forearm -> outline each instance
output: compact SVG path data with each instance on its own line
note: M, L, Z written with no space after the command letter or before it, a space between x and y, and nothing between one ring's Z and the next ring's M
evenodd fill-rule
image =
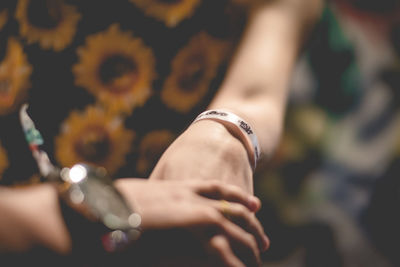
M252 17L241 43L229 68L225 79L220 89L210 105L210 109L216 108L227 109L241 117L249 123L258 137L262 153L267 156L271 154L278 141L282 127L290 76L308 27L317 14L318 7L303 5L309 3L319 4L320 0L277 0L257 10ZM207 120L201 120L188 127L167 150L160 159L152 173L149 179L181 180L192 179L208 180L215 179L238 186L249 193L253 193L253 182L252 163L241 141L227 128L218 122Z
M270 155L277 144L282 127L289 83L293 67L298 55L299 50L308 32L310 24L317 18L321 2L317 0L304 1L292 0L287 1L275 1L258 9L254 13L235 57L232 62L225 79L218 93L208 108L224 108L232 111L247 120L254 129L258 137L261 148L263 154ZM305 8L310 9L306 15Z
M35 246L43 246L62 254L68 253L71 247L71 243L67 229L63 221L58 203L58 196L55 188L48 184L32 186L20 189L12 188L0 187L0 252L7 252L26 251Z

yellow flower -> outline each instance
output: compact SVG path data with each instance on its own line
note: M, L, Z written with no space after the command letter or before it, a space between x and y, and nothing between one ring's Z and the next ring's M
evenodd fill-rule
M140 38L133 38L129 32L125 33L120 31L118 25L114 24L107 31L90 36L86 39L86 46L79 48L78 51L80 62L73 67L76 85L84 87L90 92L97 97L100 102L112 112L123 112L130 113L134 107L143 105L147 100L151 94L151 90L152 82L156 76L154 68L155 60L151 49L145 46Z
M8 11L9 10L5 9L1 11L0 12L0 31L3 28L6 23L8 19Z
M104 167L111 174L115 173L125 162L125 156L131 150L131 146L134 136L133 132L124 128L122 120L118 117L114 116L100 108L89 106L84 113L73 111L62 126L60 135L56 137L55 144L55 152L56 158L61 165L69 167L79 162L83 162Z
M173 27L175 26L184 19L190 17L200 2L200 0L129 0L133 3L136 4L139 8L143 9L146 14L157 19L162 21L169 27Z
M9 38L6 53L4 60L0 64L0 116L14 111L26 97L26 92L30 85L29 78L33 68L28 63L22 47L15 39Z
M81 15L77 12L75 7L70 5L65 4L63 0L19 0L15 15L20 25L20 34L27 39L28 44L38 42L42 49L53 49L57 52L62 50L71 43L76 32L76 27Z
M0 181L2 177L2 175L7 168L8 168L9 164L6 152L4 148L3 148L1 144L0 145Z
M176 135L167 130L158 130L149 133L145 136L143 138L139 146L139 158L137 162L136 169L139 174L144 175L148 175L149 173L156 164L158 160L162 154L173 141Z
M190 40L189 44L180 51L173 60L172 65L172 71L165 81L161 94L161 98L167 106L181 112L187 112L192 108L204 97L208 90L210 83L215 76L222 61L225 57L227 43L213 38L206 33L202 32L197 35Z

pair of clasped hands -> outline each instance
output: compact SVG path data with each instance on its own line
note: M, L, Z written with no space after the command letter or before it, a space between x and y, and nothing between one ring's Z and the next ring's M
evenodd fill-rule
M141 215L143 233L141 237L134 245L132 252L136 254L133 258L137 261L142 260L148 266L256 266L261 265L260 254L269 247L269 240L255 214L261 208L261 202L257 197L253 196L251 190L246 190L252 184L252 171L247 159L247 155L241 143L234 139L226 144L228 149L215 149L226 146L219 141L215 147L209 143L205 147L202 138L196 138L196 142L191 141L197 126L192 128L190 134L180 136L168 149L161 158L149 179L118 179L116 185L119 190L134 207L136 212ZM202 149L196 150L196 143L203 144ZM196 177L193 179L185 179L176 177ZM187 142L191 142L191 147L183 144ZM207 179L214 176L221 179ZM228 160L227 154L231 155Z

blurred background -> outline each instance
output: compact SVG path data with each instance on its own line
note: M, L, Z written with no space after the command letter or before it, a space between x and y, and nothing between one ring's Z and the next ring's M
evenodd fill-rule
M385 266L400 266L400 252L397 242L400 238L400 218L399 214L400 192L400 112L400 0L338 0L328 1L321 20L314 30L311 39L306 45L294 73L284 134L277 152L270 163L259 170L256 176L256 194L262 199L263 207L258 215L263 222L266 231L271 237L271 249L263 255L265 266L305 266L309 267L346 266L380 267Z
M255 193L262 199L263 205L258 215L271 239L271 249L263 254L264 266L281 267L381 267L400 266L400 252L397 243L400 238L400 177L400 52L400 0L326 0L322 18L313 30L310 40L306 43L294 72L286 117L284 134L275 155L267 164L258 168L255 179ZM0 4L14 6L17 1L0 0ZM157 154L162 152L162 146L156 148ZM76 90L77 95L82 97L83 91ZM60 112L59 121L66 114ZM12 171L25 171L15 167ZM0 12L0 25L8 19L2 21ZM18 26L15 20L11 26ZM52 91L51 96L59 92ZM61 104L59 110L65 109ZM168 142L172 140L167 134ZM172 120L163 120L168 123Z

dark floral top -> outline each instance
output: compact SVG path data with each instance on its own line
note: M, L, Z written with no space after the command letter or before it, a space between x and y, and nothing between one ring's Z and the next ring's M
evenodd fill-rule
M19 123L19 109L24 102L29 104L28 112L45 139L44 149L49 153L51 161L60 166L70 166L77 162L86 162L102 166L114 177L128 176L147 177L163 151L211 100L221 81L228 62L240 37L252 1L218 0L131 0L127 1L31 0L5 1L0 2L0 183L8 185L40 181L36 165L31 155Z

